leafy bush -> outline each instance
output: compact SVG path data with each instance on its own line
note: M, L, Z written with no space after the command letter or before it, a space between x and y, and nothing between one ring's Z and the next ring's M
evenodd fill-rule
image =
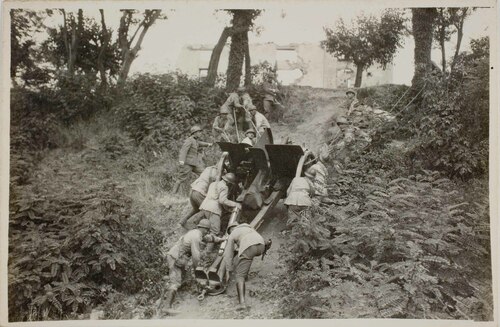
M368 105L374 108L379 108L386 111L391 111L391 110L395 104L400 104L407 103L411 99L410 92L406 92L408 89L408 87L404 85L386 85L382 86L378 86L362 88L357 92L357 97L360 102L366 105Z
M57 150L49 157L41 161L31 172L28 185L11 185L9 240L9 312L11 320L67 319L85 311L107 300L108 295L114 292L134 293L148 287L153 281L160 281L166 269L165 264L159 254L163 236L148 217L136 214L129 192L115 176L126 175L127 163L135 153L131 151L130 140L120 134L106 132L104 137L86 141L86 150L76 153ZM95 140L100 146L91 145Z
M472 53L460 55L451 74L443 76L430 74L425 80L425 87L420 100L408 107L404 107L409 100L402 101L397 108L399 123L395 126L381 126L377 138L388 140L396 138L409 140L407 156L417 170L421 168L445 171L448 177L467 179L484 175L488 173L489 97L489 55L488 38L471 41Z
M49 89L45 89L38 91L33 91L14 87L11 91L11 140L10 145L12 150L20 152L24 150L37 150L55 147L57 141L55 137L58 121L56 113L58 104L54 97L54 93Z
M291 292L285 299L289 311L301 312L300 317L305 318L317 317L319 311L323 318L350 317L337 310L340 304L344 312L350 312L353 317L360 317L354 308L363 309L365 315L371 317L428 318L491 319L491 295L479 292L478 281L491 279L491 268L490 264L488 198L482 183L475 192L479 195L472 203L464 202L464 195L456 191L457 185L435 172L425 171L421 174L407 178L385 179L379 170L378 174L360 175L347 172L343 179L351 179L351 183L342 182L341 189L358 195L356 201L349 200L348 206L311 209L297 221L293 221L289 240L293 255L289 256ZM324 302L312 317L304 310L297 295L304 292ZM339 288L352 291L339 294ZM352 304L361 301L362 305Z
M222 89L208 87L202 81L191 79L184 75L178 74L167 74L159 75L141 74L128 81L121 98L126 99L114 107L113 111L119 116L124 127L132 136L135 140L139 142L147 138L152 142L165 146L177 139L184 139L193 123L211 127L211 123L217 114L220 107L227 97Z

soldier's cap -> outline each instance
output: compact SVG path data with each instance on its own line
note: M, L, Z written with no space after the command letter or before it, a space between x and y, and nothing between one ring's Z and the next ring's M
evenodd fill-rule
M230 172L231 173L227 173L221 178L225 181L232 184L236 183L236 178L235 174Z
M356 92L353 90L348 90L347 92L346 90L346 95L348 95L349 93L353 93L351 94L356 95Z
M197 132L202 131L202 129L199 125L195 125L191 127L190 132L191 135Z
M211 224L210 223L208 219L203 219L198 223L197 227L200 228L210 229Z

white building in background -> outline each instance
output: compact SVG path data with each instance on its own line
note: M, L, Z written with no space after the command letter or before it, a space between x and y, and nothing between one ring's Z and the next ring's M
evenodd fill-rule
M273 43L250 44L251 65L266 61L277 68L278 79L285 85L297 85L331 89L353 87L357 68L350 62L339 60L324 50L319 44L307 43L280 45ZM180 55L177 61L176 68L186 74L202 77L206 75L213 45L190 45L182 48ZM393 67L389 66L384 70L377 66L372 66L363 73L362 87L393 83ZM228 64L229 46L225 45L219 63L219 72L225 72Z

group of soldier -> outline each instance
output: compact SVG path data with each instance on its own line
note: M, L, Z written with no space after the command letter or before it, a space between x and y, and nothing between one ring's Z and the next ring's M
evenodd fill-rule
M181 184L194 172L199 176L191 185L189 197L191 208L179 223L187 231L170 249L167 255L170 282L165 298L170 313L175 313L172 308L177 290L181 286L190 258L194 267L199 266L203 254L208 255L213 251L214 244L227 241L223 257L227 277L234 273L239 303L235 309L242 310L247 308L245 300L245 283L254 257L264 254L270 244L252 227L245 223L232 222L228 225L226 236L221 237L221 218L225 212L231 212L236 209L241 209L241 204L228 198L230 187L238 185L237 177L231 172L224 173L227 169L228 161L223 168L223 172L219 172L216 166L210 166L205 168L199 155L200 148L207 147L213 144L200 140L202 130L201 126L193 126L179 153L179 172L172 192L177 193ZM263 104L266 115L259 113L245 87L240 87L231 94L222 106L212 126L215 141L243 143L253 146L261 135L271 126L266 116L271 114L274 106L279 105L275 99L276 91L273 85L276 76L270 73L264 86L265 94ZM222 174L221 181L216 179ZM236 260L234 257L237 250Z
M252 142L263 133L265 128L270 128L269 119L272 115L278 121L281 104L275 99L278 91L276 87L276 78L275 74L271 72L267 76L264 86L264 96L262 105L264 113L263 114L258 111L245 87L239 87L235 92L231 93L220 109L219 114L215 119L212 126L215 140L219 141L234 142L241 142L245 138L246 142ZM253 138L248 136L253 134Z
M195 125L191 130L191 134L185 141L179 153L180 172L172 192L177 193L180 185L193 172L200 176L191 184L189 199L191 207L179 223L187 231L170 250L167 255L170 283L166 296L169 312L176 312L171 310L175 295L182 282L182 277L186 270L190 257L194 267L200 265L202 254L209 255L213 250L214 244L227 241L223 256L223 264L227 272L226 276L235 275L239 303L236 310L243 310L248 308L245 301L245 283L254 257L264 254L269 245L259 233L248 224L233 222L228 224L226 236L221 235L221 218L225 212L241 209L241 204L228 198L230 187L239 187L236 175L226 171L230 162L225 162L220 172L216 166L204 167L199 155L199 148L213 145L199 139L202 129ZM240 87L228 97L227 101L223 104L213 124L213 132L217 141L246 143L251 146L255 145L255 140L270 126L266 116L256 111L251 98L244 88ZM296 177L291 181L284 203L288 209L289 215L298 217L311 206L331 203L328 194L327 184L328 172L326 165L330 158L331 147L322 147L315 161L308 165L303 177ZM354 91L348 91L348 116L358 105ZM274 103L267 103L275 100L266 94L263 108L270 111ZM249 126L243 135L238 132ZM237 250L236 261L233 256ZM216 176L222 176L218 182ZM275 77L271 75L270 82Z

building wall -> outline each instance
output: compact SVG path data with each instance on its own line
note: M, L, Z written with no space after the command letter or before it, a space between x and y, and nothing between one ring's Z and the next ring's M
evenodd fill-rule
M273 43L266 43L262 44L250 44L251 65L266 61L277 67L278 79L285 85L298 85L325 88L345 88L353 86L357 69L352 63L338 60L319 46L318 44L306 43L299 44L277 45ZM192 45L183 48L176 65L178 70L193 76L205 76L213 46L207 45ZM363 73L362 86L371 86L392 83L392 66L388 66L386 70L373 66ZM223 49L219 63L219 72L225 72L228 63L229 51L229 45Z

